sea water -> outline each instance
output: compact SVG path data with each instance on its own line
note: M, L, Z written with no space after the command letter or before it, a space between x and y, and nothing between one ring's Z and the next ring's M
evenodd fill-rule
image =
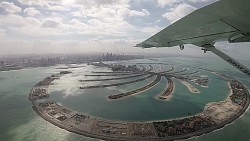
M132 84L125 86L118 86L114 88L80 90L78 86L85 85L89 85L89 83L82 84L77 80L82 79L93 79L83 75L91 72L92 66L88 66L84 63L85 67L81 68L69 69L74 73L64 76L59 80L55 81L55 85L50 86L50 96L49 100L53 100L70 109L80 112L107 119L131 121L144 121L168 119L175 118L198 113L202 111L206 103L213 101L218 101L223 100L228 96L229 90L225 81L217 76L208 73L202 72L210 78L209 88L203 88L193 84L197 88L202 92L199 94L194 94L189 92L187 88L178 81L174 80L176 88L170 101L160 101L153 98L163 91L167 83L165 77L154 87L137 95L115 101L106 101L107 95L115 94L140 87L151 82L155 77L149 79L145 81ZM75 134L59 128L49 123L37 115L32 109L32 105L28 98L29 91L36 83L48 76L60 72L56 67L50 67L48 68L33 68L21 70L4 72L0 72L0 101L1 105L0 114L0 139L8 141L31 141L36 140L41 141L45 140L49 141L76 140L82 141L89 140L97 140ZM233 123L220 130L199 137L195 137L188 140L201 141L217 141L228 140L226 141L245 140L250 140L250 114L249 109L244 115ZM164 58L157 61L162 62L167 62L176 63L176 71L180 70L187 65L192 65L210 69L225 73L240 81L250 89L250 81L241 73L220 61L216 61L211 67L205 60L194 58ZM151 60L136 60L139 62L148 62ZM97 85L104 82L94 83L90 85ZM154 65L157 71L160 68ZM128 64L135 61L127 61ZM123 81L128 81L133 79L128 79ZM185 59L185 64L182 63ZM169 67L164 66L165 69Z

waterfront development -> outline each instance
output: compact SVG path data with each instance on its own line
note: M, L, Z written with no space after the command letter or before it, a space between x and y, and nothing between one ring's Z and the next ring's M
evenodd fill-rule
M132 65L109 64L97 63L92 63L91 66L98 67L109 68L111 71L104 72L100 71L95 71L90 74L86 74L86 77L97 77L97 79L85 79L77 80L81 83L86 83L98 81L104 82L112 80L125 80L121 82L107 84L89 85L77 87L80 90L85 90L98 89L134 84L152 78L146 84L138 88L125 92L107 95L106 100L112 102L128 98L142 93L157 85L164 77L167 83L165 86L164 90L154 97L157 100L167 102L175 95L175 81L179 81L181 83L192 93L201 95L202 93L196 87L207 89L209 89L209 76L199 75L200 70L222 78L227 83L230 90L230 93L226 99L222 101L207 103L202 112L193 115L188 113L188 116L171 119L167 119L146 121L124 121L107 119L76 111L63 106L49 98L50 96L49 87L54 85L55 80L59 81L65 75L71 74L74 72L66 71L62 71L45 78L34 86L30 92L29 98L32 102L34 111L44 119L53 124L61 128L77 134L107 140L168 140L183 139L208 133L220 128L234 121L244 113L248 107L249 103L249 93L246 87L238 81L226 75L211 70L200 68L194 68L197 70L190 72L185 72L189 69L187 68L176 70L175 66L171 65L172 68L164 71L164 67L169 66L168 64L158 63L145 64L139 63ZM111 78L99 78L102 77L107 77L107 76ZM158 65L158 69L154 68ZM128 81L126 79L134 79Z
M207 58L189 58L185 57L181 58L175 58L170 57L166 58L157 58L153 60L145 59L127 61L113 62L127 66L140 63L137 67L142 70L141 64L147 71L149 68L149 63L153 66L155 72L170 70L172 65L176 72L188 67L187 72L183 72L194 78L209 78L208 87L199 86L190 81L189 83L196 87L202 93L196 94L189 91L187 87L177 80L173 79L175 87L173 92L167 100L158 100L158 96L168 87L168 82L164 76L161 81L151 88L138 94L137 94L117 100L108 100L108 96L133 90L141 87L149 83L154 80L156 76L140 82L131 84L104 88L83 89L79 89L80 86L84 86L110 84L134 80L146 76L140 76L133 78L99 81L85 81L81 82L78 80L87 80L108 79L128 76L84 76L90 74L99 74L91 72L112 72L111 68L100 67L84 64L59 65L52 67L30 68L13 71L6 71L0 72L0 101L2 106L1 111L0 123L1 139L11 141L42 141L46 138L47 141L53 141L57 140L64 141L72 140L77 141L98 141L101 139L96 139L76 134L60 128L46 121L34 112L32 108L32 102L28 100L27 96L31 89L40 81L51 75L55 75L65 70L73 73L62 75L59 79L55 79L48 88L48 98L38 100L41 102L53 102L71 111L84 115L88 115L100 119L105 119L110 121L137 122L135 123L148 122L157 122L176 119L193 116L203 112L205 106L209 103L223 101L227 99L230 93L230 89L226 81L214 73L207 72L198 68L209 69L229 76L238 81L249 89L250 83L246 77L221 61L214 59L214 64L210 65L206 62ZM221 141L250 140L249 132L250 126L250 113L249 108L241 117L222 128L207 134L187 139L187 141ZM188 74L196 71L200 71L198 73ZM150 63L161 63L160 65ZM250 63L245 62L246 65Z

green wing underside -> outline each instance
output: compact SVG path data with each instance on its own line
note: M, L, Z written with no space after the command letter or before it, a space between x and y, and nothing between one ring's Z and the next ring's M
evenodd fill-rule
M250 13L250 8L246 5L250 5L250 0L221 0L210 5L197 10L164 29L143 42L137 45L145 48L154 47L170 47L178 45L188 44L192 44L200 46L209 43L214 43L220 41L225 41L229 40L231 36L242 34L248 34L250 29L249 28L250 19L247 13Z

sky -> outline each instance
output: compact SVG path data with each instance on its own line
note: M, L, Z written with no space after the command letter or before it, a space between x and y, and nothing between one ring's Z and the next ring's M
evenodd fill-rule
M179 48L163 49L146 49L134 48L135 45L143 41L167 26L195 10L216 1L217 0L8 0L10 1L0 0L0 55L17 54L31 54L54 53L76 53L101 52L132 53L146 54L149 53L180 53ZM200 49L190 46L189 50L181 52L187 54L201 54ZM223 43L221 46L225 46Z

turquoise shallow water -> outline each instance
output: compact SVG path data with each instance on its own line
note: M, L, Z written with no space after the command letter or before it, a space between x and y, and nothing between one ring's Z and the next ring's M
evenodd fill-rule
M124 87L111 88L100 91L100 89L86 91L84 92L74 88L79 85L75 80L81 79L85 79L85 77L81 75L82 69L73 69L74 73L71 77L64 76L55 86L51 87L52 92L50 98L59 102L63 105L74 110L87 113L92 115L109 119L126 120L135 120L139 121L146 120L171 118L185 116L188 112L194 114L202 111L204 106L207 102L223 100L227 95L228 91L228 87L221 87L227 85L224 81L213 75L210 76L212 80L210 84L211 89L206 89L195 86L203 92L197 95L188 92L187 88L185 86L174 80L177 86L177 88L171 101L167 102L158 101L153 98L164 89L166 80L162 79L158 85L143 93L120 101L108 102L104 99L107 95L121 92L125 89L132 89L138 86L142 86L144 83L146 84L151 81L139 83L135 85ZM32 110L30 101L28 99L29 90L39 81L47 76L60 71L53 68L39 68L37 69L30 69L6 72L0 72L0 101L1 105L0 114L0 139L14 141L18 140L22 141L37 140L46 140L51 141L58 140L77 140L81 141L88 140L96 140L71 133L54 126L42 119ZM243 116L232 124L227 126L223 129L200 137L196 137L188 140L201 141L217 141L226 140L230 141L241 140L250 140L250 113L249 109ZM243 75L222 62L218 61L211 66L203 59L187 58L166 58L158 60L163 62L170 61L179 64L177 68L180 69L184 66L181 65L185 59L185 65L193 65L220 71L228 74L239 80L250 88L250 81ZM68 86L61 91L60 84L62 82ZM137 60L141 62L146 62L149 60ZM157 64L153 66L158 70Z

